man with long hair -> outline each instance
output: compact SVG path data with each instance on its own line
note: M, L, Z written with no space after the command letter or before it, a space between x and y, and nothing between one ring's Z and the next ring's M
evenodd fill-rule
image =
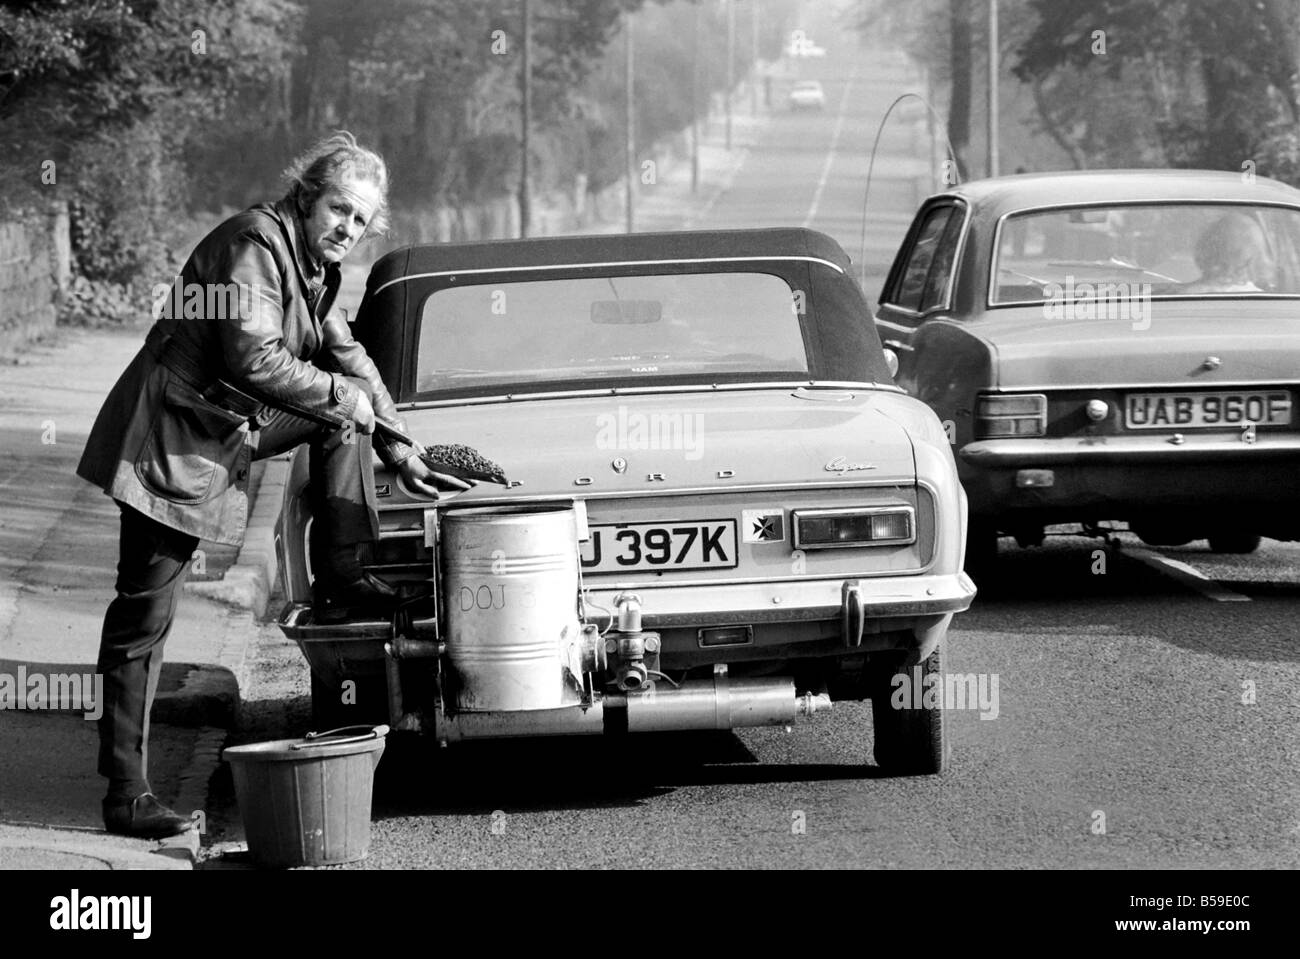
M97 664L105 684L98 767L109 783L102 814L108 831L147 839L178 834L191 822L167 808L152 793L146 776L149 715L177 602L199 539L238 546L247 527L249 462L310 443L313 572L319 612L393 602L394 590L364 570L362 553L377 539L371 443L356 440L373 434L377 416L406 431L377 370L333 306L341 280L339 264L367 233L382 232L387 220L388 175L384 160L342 131L319 143L294 162L287 173L289 191L278 203L253 206L218 225L193 251L157 313L144 345L112 389L92 430L77 472L117 501L121 514L120 555L114 597L105 615ZM414 490L436 499L440 489L465 489L466 483L428 470L415 447L375 440L373 449Z

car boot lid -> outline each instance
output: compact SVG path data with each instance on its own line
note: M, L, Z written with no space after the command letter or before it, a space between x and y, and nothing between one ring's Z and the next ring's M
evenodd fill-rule
M730 487L802 485L845 482L914 484L914 456L906 430L886 414L892 404L912 402L897 393L847 385L834 389L806 389L795 386L719 393L644 393L621 396L534 398L525 403L489 404L406 411L411 431L424 442L466 442L502 464L520 495L566 495L624 491L655 493L686 488L722 491Z

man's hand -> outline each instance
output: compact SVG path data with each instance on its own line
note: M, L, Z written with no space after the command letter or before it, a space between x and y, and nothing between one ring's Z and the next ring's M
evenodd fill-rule
M473 480L465 481L455 477L433 471L421 460L418 450L399 464L397 468L406 484L410 489L435 499L440 498L440 490L455 492L469 489L477 484Z
M359 390L358 400L353 416L356 426L356 431L364 435L372 434L375 429L375 415L371 399L365 390Z

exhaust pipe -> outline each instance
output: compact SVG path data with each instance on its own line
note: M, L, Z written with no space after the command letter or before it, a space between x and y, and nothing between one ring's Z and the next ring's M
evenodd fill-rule
M599 735L608 732L648 732L731 729L744 727L788 725L831 708L831 699L825 694L795 695L794 681L788 678L765 678L729 679L724 667L715 667L714 679L688 681L676 688L658 686L645 693L607 695L587 708L576 706L557 709L522 711L464 712L443 716L438 725L438 738L446 742L485 738L514 738L561 735Z
M791 725L797 720L831 708L830 698L824 694L797 697L792 679L753 678L731 680L724 672L710 680L686 681L680 688L664 690L658 687L650 694L606 698L606 711L617 705L610 700L622 699L626 710L628 732L638 733L710 729L719 730L747 727Z

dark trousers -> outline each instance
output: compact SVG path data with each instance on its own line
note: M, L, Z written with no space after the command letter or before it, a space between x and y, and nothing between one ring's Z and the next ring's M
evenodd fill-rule
M189 572L198 538L163 525L119 501L121 516L120 550L115 597L105 614L97 670L103 677L103 714L99 726L100 742L98 769L102 776L135 784L147 783L147 750L150 713L162 666L164 643L171 629L181 588ZM310 500L313 517L313 556L324 556L329 548L377 540L371 437L324 427L286 413L275 413L258 430L257 458L272 456L310 441Z

